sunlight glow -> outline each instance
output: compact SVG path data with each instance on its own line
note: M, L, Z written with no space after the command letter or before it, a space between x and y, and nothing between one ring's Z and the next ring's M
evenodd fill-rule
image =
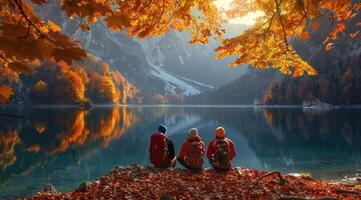
M255 24L255 20L259 17L264 16L264 13L260 11L255 12L249 13L247 15L243 17L239 17L232 19L229 20L229 23L232 24L238 24L249 25L253 25ZM230 6L233 0L215 0L214 3L219 9L229 10L230 8Z

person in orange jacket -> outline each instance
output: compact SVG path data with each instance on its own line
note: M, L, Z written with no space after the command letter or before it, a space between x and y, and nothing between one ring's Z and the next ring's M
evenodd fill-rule
M215 170L222 171L227 171L232 168L232 161L236 154L236 153L233 142L229 139L226 136L225 131L223 127L218 127L216 130L216 138L210 142L210 143L207 150L207 157L210 163L213 167Z
M183 144L178 156L177 160L178 160L180 164L189 169L196 170L201 170L202 168L205 152L205 148L204 144L202 140L198 134L198 130L196 128L192 128L189 132L186 140Z

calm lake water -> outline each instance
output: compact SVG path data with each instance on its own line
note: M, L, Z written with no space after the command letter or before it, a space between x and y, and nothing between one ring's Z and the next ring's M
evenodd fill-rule
M177 153L190 128L197 127L206 145L214 136L214 129L219 126L224 126L228 137L234 141L237 153L233 165L266 170L278 170L284 173L299 172L308 172L315 178L330 179L340 179L346 176L351 177L356 176L361 170L361 109L338 109L327 111L304 110L300 108L263 108L241 107L135 107L101 107L85 111L72 108L42 108L22 109L18 111L24 118L17 118L0 116L0 199L12 199L16 197L33 194L41 190L44 183L52 183L59 191L66 191L76 188L81 182L98 178L117 166L135 163L148 164L148 152L149 138L160 122L165 124L169 127L168 135L174 141Z

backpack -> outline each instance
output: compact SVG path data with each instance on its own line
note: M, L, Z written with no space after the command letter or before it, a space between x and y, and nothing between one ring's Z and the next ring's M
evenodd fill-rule
M150 160L153 165L157 167L160 167L165 166L169 163L170 163L168 147L168 143L167 139L165 135L158 133L156 133L151 136L151 141L149 150L150 154Z
M221 169L227 169L231 168L230 151L229 144L226 139L217 139L215 142L215 151L213 163L214 166Z
M184 157L184 161L187 166L194 168L202 168L203 162L204 154L202 151L202 145L200 142L196 142L190 142L185 156Z

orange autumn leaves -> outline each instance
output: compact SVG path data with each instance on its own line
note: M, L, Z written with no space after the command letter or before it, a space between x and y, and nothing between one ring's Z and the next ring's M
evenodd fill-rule
M54 194L48 193L39 193L35 196L27 198L32 200L55 199L220 199L224 200L243 199L261 200L266 199L341 199L345 200L360 199L361 195L357 187L328 181L315 180L307 176L306 173L298 177L290 175L284 175L276 176L276 173L272 173L268 171L261 171L239 167L230 170L224 173L218 173L211 169L206 169L196 173L183 169L163 169L161 170L151 167L133 164L126 167L118 167L107 174L89 184L90 186L86 189Z
M1 19L0 28L0 68L9 68L15 73L31 73L40 63L40 61L47 61L56 62L63 61L69 65L71 65L73 60L78 60L86 55L84 50L76 43L66 36L60 33L60 27L51 21L47 22L42 21L35 13L33 9L33 5L27 2L20 0L0 0L0 15ZM0 103L4 103L8 101L9 97L8 92L11 88L7 86L1 86L2 88L6 87L6 91L0 91ZM45 3L46 1L39 0L31 2L39 4Z
M321 26L316 20L326 15L330 18L330 24L335 25L329 36L325 38L324 43L326 51L331 51L334 47L333 43L347 28L347 22L355 18L361 7L361 3L354 3L350 0L296 0L292 1L280 0L235 0L227 14L229 18L241 17L253 12L260 11L265 14L256 20L256 24L233 38L225 39L220 38L224 32L222 14L215 6L212 0L136 0L132 1L96 0L59 0L60 7L70 19L81 18L80 28L84 31L89 30L90 26L99 20L104 20L109 28L116 31L126 31L130 37L146 38L148 36L159 36L173 29L190 32L192 36L190 43L207 43L211 37L221 40L222 44L216 51L218 52L217 59L232 56L238 57L230 65L235 66L243 64L250 64L259 69L275 68L286 74L291 74L296 77L305 74L313 75L317 74L316 70L298 55L291 45L293 39L298 38L308 40L310 35L308 26L315 30ZM51 21L45 22L33 11L33 6L40 6L50 1L44 0L31 0L31 2L19 0L0 0L0 16L2 20L0 24L0 68L9 68L15 73L30 73L42 62L64 63L71 66L74 60L85 58L86 53L77 43L67 36L62 34L60 26ZM10 87L1 85L0 102L8 102ZM350 34L351 38L356 39L361 35L357 31ZM361 22L355 22L358 27Z
M300 57L290 44L295 39L299 38L304 41L310 39L310 32L320 28L320 24L316 20L322 17L330 17L329 24L323 24L323 26L335 25L329 34L324 40L325 50L330 52L333 48L333 42L338 39L340 34L344 32L347 28L346 24L354 18L360 12L361 3L353 3L349 0L297 0L293 1L277 0L257 0L253 1L239 0L234 0L232 8L227 13L230 18L240 17L245 16L246 13L260 11L265 14L257 19L255 25L234 38L225 39L222 46L217 49L218 53L217 58L223 58L237 55L237 59L230 65L235 66L243 64L251 64L255 67L263 69L270 68L275 68L286 74L291 74L295 77L305 74L313 75L317 74L316 70ZM353 38L357 38L354 34Z
M58 2L61 8L71 19L78 18L82 18L80 28L85 31L99 19L105 19L109 28L118 31L125 29L130 36L143 38L149 35L161 35L173 28L180 30L186 29L192 33L194 37L193 42L208 42L207 38L211 33L220 34L218 19L216 9L211 0L195 0L189 1L167 0L157 1L149 0L123 1L102 0L62 0ZM0 68L8 68L12 69L14 73L31 73L42 61L65 64L71 66L73 61L82 59L86 56L85 52L77 43L67 36L61 33L61 29L58 25L51 21L45 22L33 11L33 6L40 6L50 1L44 0L34 0L29 3L28 1L16 0L0 0L0 17L3 19L0 24ZM2 86L7 88L0 91L0 99L2 103L8 101L10 87ZM194 15L192 13L195 8L206 14L203 15Z
M209 37L212 33L218 35L222 33L219 16L216 8L212 0L150 0L120 1L103 0L105 1L91 0L61 0L61 8L71 19L77 17L85 19L84 23L80 26L84 30L86 30L99 19L104 19L110 29L117 31L125 30L130 37L137 37L144 38L148 36L156 36L161 35L173 29L181 31L188 30L193 36L193 42L207 42ZM194 10L198 10L201 14L194 14Z
M120 103L124 104L131 100L137 100L139 90L130 83L124 77L120 72L112 70L107 64L98 61L93 57L89 56L81 62L76 62L69 68L65 63L58 66L49 64L46 64L39 67L38 70L31 75L22 77L28 81L29 89L29 98L32 103L39 104L49 103L62 104L78 104L89 103L100 104L113 103L115 104Z

